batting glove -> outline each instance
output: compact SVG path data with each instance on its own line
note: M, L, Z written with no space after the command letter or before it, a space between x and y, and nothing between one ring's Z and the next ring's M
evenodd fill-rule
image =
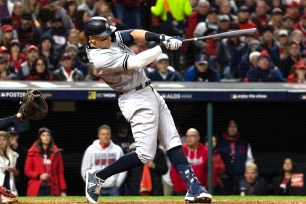
M166 48L170 50L178 50L182 45L182 40L177 39L173 37L172 37L168 39L165 44Z

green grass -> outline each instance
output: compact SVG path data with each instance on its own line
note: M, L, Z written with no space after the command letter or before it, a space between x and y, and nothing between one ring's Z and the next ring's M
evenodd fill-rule
M214 196L213 199L215 201L241 201L239 202L246 201L306 201L306 196L242 196L244 197L238 196ZM103 200L108 201L113 201L111 200L118 201L176 201L174 200L183 201L185 197L179 196L168 196L146 197L136 196L138 197L130 196L118 196L114 197L103 197ZM87 199L83 196L68 196L66 197L19 197L19 201L45 201L49 200L58 201L84 201Z

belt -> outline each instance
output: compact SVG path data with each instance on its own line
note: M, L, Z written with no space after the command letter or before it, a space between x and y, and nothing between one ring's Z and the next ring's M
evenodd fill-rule
M142 89L150 85L151 84L151 80L146 81L145 83L138 86L133 89L132 89L129 91L124 92L120 92L121 95L129 92L134 90L137 91Z

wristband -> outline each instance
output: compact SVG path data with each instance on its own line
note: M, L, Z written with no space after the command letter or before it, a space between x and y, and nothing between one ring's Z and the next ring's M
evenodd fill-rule
M167 49L164 43L162 41L159 45L161 48L162 52L165 52Z
M145 34L145 40L147 41L151 41L160 42L161 38L160 40L160 35L152 32L147 31Z

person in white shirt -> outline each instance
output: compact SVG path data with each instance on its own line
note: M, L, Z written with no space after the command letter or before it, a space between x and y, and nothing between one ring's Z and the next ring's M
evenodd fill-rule
M97 170L101 170L110 165L119 159L124 153L120 146L114 144L111 140L111 127L107 125L103 125L98 128L98 139L94 141L92 145L87 148L84 154L81 169L81 174L85 182L85 177L86 171L92 169ZM105 196L115 196L119 195L119 188L124 181L127 174L126 170L125 172L120 173L116 174L110 177L105 181L101 190L100 191L100 195Z

